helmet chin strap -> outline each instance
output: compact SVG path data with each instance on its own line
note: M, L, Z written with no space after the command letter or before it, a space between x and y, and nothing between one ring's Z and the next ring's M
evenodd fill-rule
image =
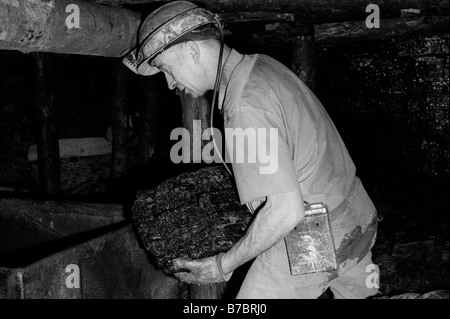
M220 158L222 163L228 172L232 177L232 173L226 164L221 154L220 149L219 151L214 138L213 122L215 105L218 98L217 96L219 89L223 71L222 61L223 57L224 40L223 31L222 27L217 15L214 18L220 34L220 48L218 62L217 72L216 79L214 87L213 96L211 106L210 125L211 133L211 137L213 142L214 148ZM251 203L246 203L246 206L252 215L255 211Z

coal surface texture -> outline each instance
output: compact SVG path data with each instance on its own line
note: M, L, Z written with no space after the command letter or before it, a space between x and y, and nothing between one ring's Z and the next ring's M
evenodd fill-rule
M200 169L194 172L184 173L166 180L153 189L139 191L132 207L132 219L136 230L143 243L146 250L151 254L159 268L163 269L165 273L170 274L175 272L172 262L173 258L183 257L191 259L205 258L226 251L241 238L250 222L251 216L245 205L240 205L237 192L231 178L222 166L213 166Z

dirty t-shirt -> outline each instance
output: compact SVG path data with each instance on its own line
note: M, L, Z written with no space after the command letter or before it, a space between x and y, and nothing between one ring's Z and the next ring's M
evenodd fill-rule
M262 200L267 196L300 190L304 200L310 203L322 202L331 210L342 202L349 190L355 175L355 166L340 136L321 103L303 82L290 70L281 63L266 55L241 55L233 49L226 60L224 68L230 76L221 86L219 96L219 107L223 113L226 145L226 162L231 163L239 194L241 204Z

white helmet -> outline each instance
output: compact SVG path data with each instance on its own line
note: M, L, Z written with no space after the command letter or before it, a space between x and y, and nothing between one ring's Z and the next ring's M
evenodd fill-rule
M206 25L218 22L215 14L190 2L184 1L174 1L162 6L148 16L141 25L138 38L139 44L123 59L123 63L134 72L141 75L152 75L160 71L158 69L150 65L150 62L159 54L171 46L184 41L186 35L198 28Z

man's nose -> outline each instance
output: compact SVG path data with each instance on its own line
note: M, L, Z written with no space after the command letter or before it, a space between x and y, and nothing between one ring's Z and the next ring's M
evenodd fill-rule
M166 79L166 80L168 84L168 88L171 90L175 89L176 85L176 82L173 77L169 74L168 73L164 72Z

